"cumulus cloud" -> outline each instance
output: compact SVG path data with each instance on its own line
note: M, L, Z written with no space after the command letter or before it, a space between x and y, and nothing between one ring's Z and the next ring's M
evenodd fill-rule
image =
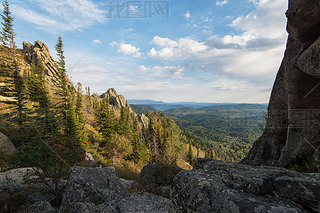
M157 50L153 47L148 53L149 56L155 58L169 60L175 60L187 58L194 55L206 50L207 46L202 42L198 42L192 39L188 38L182 38L177 41L172 40L168 38L162 38L158 36L154 36L153 43L159 46L164 48Z
M13 14L17 17L25 20L30 23L38 25L40 29L45 30L50 32L54 31L70 31L77 30L88 27L97 22L100 23L104 22L106 20L103 12L93 1L89 0L67 0L69 1L61 0L27 0L28 3L37 7L37 11L34 10L26 4L22 5L17 5L13 4L12 7Z
M258 36L269 37L282 37L286 35L284 26L286 25L286 19L284 14L287 7L287 0L260 0L262 1L256 2L257 8L246 16L241 16L233 20L231 26L240 31L244 31L249 34L253 34Z
M112 46L117 46L118 48L118 52L120 52L124 54L125 55L130 55L137 58L141 57L142 53L140 52L140 48L138 48L130 44L127 44L123 42L116 42L114 41L109 44Z
M216 5L220 6L220 7L230 2L228 1L230 0L225 0L219 1L220 0L216 1Z
M286 22L285 13L287 6L287 0L263 0L257 2L256 9L245 16L238 17L233 20L230 26L239 31L239 35L224 35L226 36L212 35L203 42L188 38L183 38L176 40L155 36L152 42L155 46L148 53L149 57L165 60L177 61L186 59L195 64L202 65L201 69L205 72L227 76L234 79L234 83L240 80L246 80L246 84L256 85L264 85L270 88L280 64L283 56L287 34L285 30Z

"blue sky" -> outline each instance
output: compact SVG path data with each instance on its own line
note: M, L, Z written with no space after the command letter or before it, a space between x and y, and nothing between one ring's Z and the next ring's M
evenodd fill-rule
M15 30L17 34L17 42L20 46L24 40L32 42L39 40L47 44L51 53L55 58L54 46L60 34L63 40L68 73L74 83L79 81L85 86L90 86L92 91L101 94L109 88L114 88L128 99L150 99L170 102L183 101L210 102L229 102L264 103L268 102L275 76L283 57L287 35L285 30L286 24L285 12L287 8L287 0L199 0L141 1L73 0L8 0L15 19ZM124 4L124 10L111 10L111 6L121 5Z

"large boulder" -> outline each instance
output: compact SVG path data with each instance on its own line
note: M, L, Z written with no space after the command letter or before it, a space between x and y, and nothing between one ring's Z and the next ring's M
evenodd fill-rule
M169 213L170 203L169 199L164 198L153 194L147 193L132 193L130 197L122 199L122 200L116 203L105 203L98 206L92 209L92 212L99 213L137 213L135 212L144 213Z
M153 164L149 164L143 167L140 174L140 179L143 184L147 184L164 185L170 185L173 181L174 178L182 169L176 166L171 165L159 164L155 163Z
M91 203L97 205L104 203L108 203L117 202L120 200L129 196L128 192L121 183L120 179L115 173L114 167L97 168L75 167L70 170L70 171L65 190L63 195L63 199L61 205L61 210L66 211L70 211L76 203L80 202L83 203Z
M286 14L288 18L287 30L289 33L285 54L274 84L268 108L268 116L266 128L263 134L255 143L243 162L252 165L264 165L286 167L302 169L308 168L311 171L320 171L320 162L319 158L320 148L320 103L319 99L320 95L320 85L319 87L320 73L320 4L320 0L312 0L308 1L300 0L289 0L289 7Z
M24 212L27 213L45 213L43 212L50 213L58 213L58 211L52 207L48 201L40 201L42 202L37 202L32 205L27 211Z
M240 164L228 163L210 159L199 159L195 165L195 169L190 171L184 170L177 175L172 186L172 206L175 211L182 212L228 212L232 213L259 212L273 213L280 212L320 212L320 174L307 174L295 172L275 167L256 167Z
M10 154L9 155L14 153L16 149L14 145L11 141L7 136L0 132L0 152L2 152L6 154Z
M22 198L31 203L51 200L55 197L49 190L48 186L45 184L37 182L31 184L26 182L27 179L29 181L37 177L33 176L34 169L30 167L26 168L20 168L9 170L10 171L0 173L0 193L5 193L10 194L13 198L17 195ZM62 181L60 183L60 188L64 188L66 182ZM51 188L53 183L48 181L47 184L50 184Z

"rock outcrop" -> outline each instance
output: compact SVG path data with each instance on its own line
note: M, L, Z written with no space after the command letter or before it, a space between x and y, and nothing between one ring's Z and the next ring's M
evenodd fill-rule
M172 206L175 211L180 212L220 212L241 213L264 212L268 213L285 212L293 212L297 213L304 212L320 212L320 174L307 174L295 172L280 168L274 167L256 167L240 164L228 163L211 159L198 159L192 171L183 170L176 176L172 185Z
M127 191L120 182L119 177L115 173L114 167L99 168L95 168L75 167L71 169L68 179L65 191L64 191L62 203L60 208L64 211L69 211L73 209L76 203L91 203L95 205L106 203L116 203L124 198L129 197L129 193Z
M16 149L14 145L11 141L7 136L0 132L0 152L2 152L9 155L14 153Z
M142 125L144 129L148 129L149 125L149 118L144 114L139 115L139 113L137 116L138 120Z
M143 167L140 174L140 179L142 183L146 184L165 185L171 185L175 176L179 173L182 169L176 166L170 165L159 164L153 163L155 164L149 164Z
M26 55L27 60L28 58L28 63L34 63L34 65L38 67L40 60L44 66L45 69L46 79L51 85L54 85L56 81L56 77L58 72L57 67L57 65L54 60L49 51L48 46L40 41L35 41L33 46L30 42L23 42L23 51Z
M121 109L123 107L129 106L130 110L131 113L133 111L125 99L123 95L118 95L115 89L113 88L109 88L106 93L104 93L99 97L103 98L107 98L109 99L109 103L118 109Z
M115 173L115 169L112 167L100 168L78 167L73 167L70 172L63 195L63 199L61 205L58 209L52 207L48 201L40 201L33 204L26 212L49 212L92 213L102 213L106 212L111 213L146 212L150 213L163 212L169 212L170 203L168 199L148 193L134 193L130 194L125 188L124 185L129 185L133 183L132 181L121 180Z
M243 163L254 165L265 165L285 167L297 167L305 165L316 167L320 165L319 155L320 151L320 90L319 79L320 81L320 0L314 0L304 1L302 0L289 0L289 8L286 14L288 19L287 30L289 34L285 55L275 81L272 92L268 109L268 116L266 128L263 134L254 144L251 150L243 161Z

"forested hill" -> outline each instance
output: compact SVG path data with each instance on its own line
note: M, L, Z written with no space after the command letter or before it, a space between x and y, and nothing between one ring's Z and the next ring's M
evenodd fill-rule
M231 161L233 160L238 161L245 156L245 155L249 150L252 144L262 133L265 125L266 119L267 105L263 104L235 104L229 105L220 105L198 108L193 107L189 108L171 109L162 112L167 116L170 116L185 132L189 132L194 135L196 140L198 143L205 144L215 151L215 153L219 159Z

